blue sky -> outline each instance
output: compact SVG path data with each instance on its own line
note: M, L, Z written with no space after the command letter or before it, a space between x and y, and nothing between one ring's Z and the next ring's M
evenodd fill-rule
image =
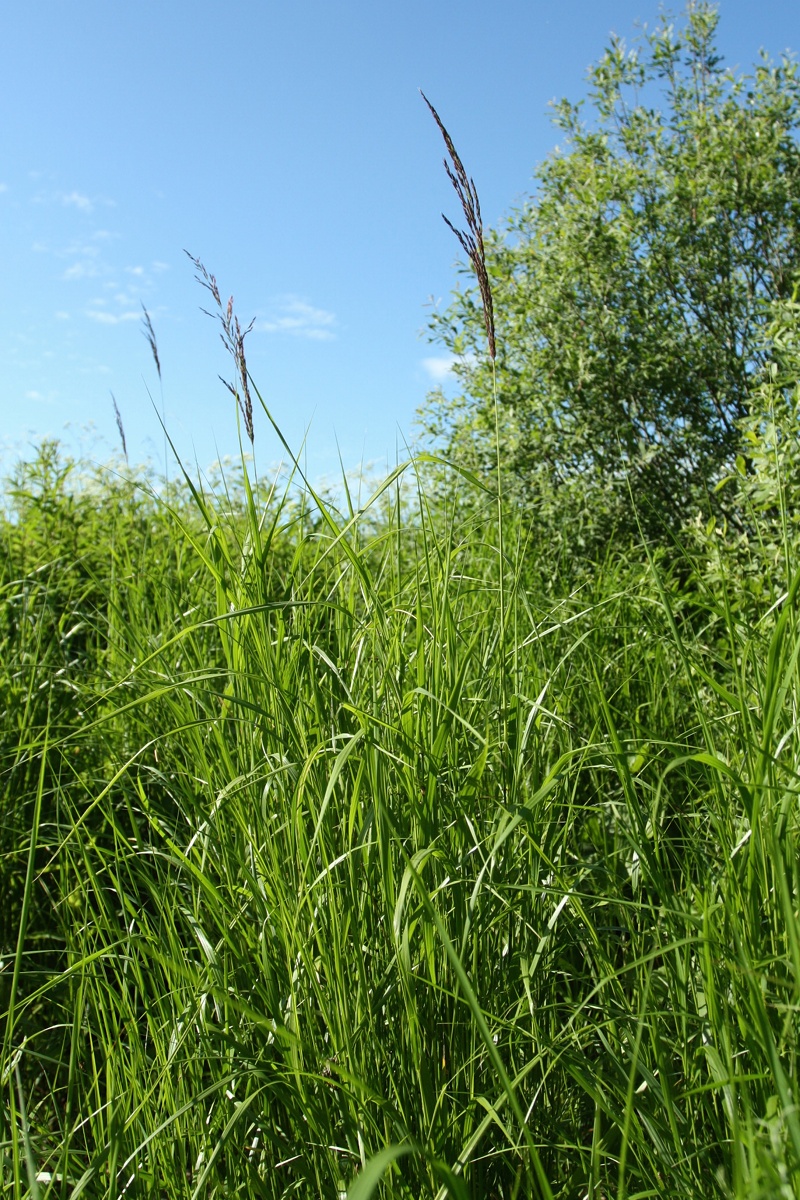
M3 116L0 128L0 463L4 466L46 434L103 460L118 448L111 392L122 413L131 459L163 463L163 439L153 405L162 408L180 455L203 468L238 448L234 403L217 376L233 377L214 323L199 310L209 305L183 249L202 259L243 322L256 321L247 343L249 368L292 446L306 440L306 466L313 479L337 474L339 453L346 467L393 464L413 432L414 413L430 389L444 378L443 352L422 337L432 303L444 303L456 282L457 245L439 213L460 217L441 163L442 141L417 91L421 86L437 107L478 187L486 226L497 224L531 189L531 172L557 142L547 107L551 99L584 95L586 68L601 55L612 30L629 38L659 17L658 0L390 0L241 0L234 5L188 0L28 0L5 13L0 63ZM728 65L748 68L762 46L774 57L800 46L800 11L795 0L722 0L719 43ZM255 450L260 467L278 460L279 445L257 412ZM151 314L162 365L163 391L141 328L142 304Z

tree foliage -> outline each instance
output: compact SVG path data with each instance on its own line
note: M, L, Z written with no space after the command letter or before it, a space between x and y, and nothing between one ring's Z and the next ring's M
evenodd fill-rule
M583 119L583 104L564 100L555 106L555 124L565 140L536 171L536 192L487 241L487 259L496 308L498 355L497 372L504 460L517 497L575 545L635 530L637 519L652 532L673 527L699 511L723 509L731 490L712 490L736 459L754 378L770 357L771 306L790 296L800 261L800 83L793 60L774 65L764 56L749 75L725 70L716 46L718 12L703 2L688 6L680 29L664 20L630 49L617 38L590 72L591 119ZM432 320L432 334L455 353L464 395L451 401L439 392L430 398L422 421L456 456L468 455L489 473L494 465L493 381L483 347L483 320L477 288L466 287Z

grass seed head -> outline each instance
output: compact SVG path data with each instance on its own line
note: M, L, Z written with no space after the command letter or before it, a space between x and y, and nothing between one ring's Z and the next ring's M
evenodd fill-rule
M254 318L246 328L242 329L238 318L233 311L233 296L229 297L227 305L223 305L215 276L209 273L200 259L185 251L197 270L196 280L212 294L217 313L202 309L207 315L219 320L222 326L221 340L234 360L241 391L234 385L220 377L221 380L236 399L243 418L246 433L251 443L254 444L253 404L249 388L249 374L247 366L244 345L244 339L254 326Z
M127 463L128 461L128 456L125 432L121 414L114 395L112 391L111 396L118 430L120 437L124 456Z
M452 140L436 110L421 90L422 97L430 111L443 137L452 165L445 158L443 162L448 176L459 199L467 225L466 231L456 228L446 215L442 214L444 221L453 232L472 263L478 280L483 308L489 353L492 359L496 359L496 345L492 294L486 265L480 204L474 181L468 176Z
M144 304L142 303L143 314L142 323L144 327L143 333L147 340L153 356L157 370L159 380L161 380L161 370L156 339L150 316Z

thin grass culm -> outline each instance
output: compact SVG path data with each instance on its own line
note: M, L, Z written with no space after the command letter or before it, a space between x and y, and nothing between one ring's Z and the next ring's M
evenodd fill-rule
M491 361L495 440L498 554L499 558L499 651L503 665L503 687L501 705L501 722L504 734L503 741L507 748L508 694L506 663L507 604L506 587L505 538L503 507L502 462L496 358L496 337L493 296L487 266L480 203L475 181L468 175L451 137L434 106L420 88L420 93L441 132L450 160L444 157L443 164L461 205L467 229L458 229L443 212L442 219L455 235L472 264L478 283L482 305L489 357Z
M156 337L150 314L143 303L141 304L143 315L141 319L143 335L148 343L157 372L161 397L161 410L160 417L164 438L164 473L165 481L169 481L168 440L165 405L161 364Z

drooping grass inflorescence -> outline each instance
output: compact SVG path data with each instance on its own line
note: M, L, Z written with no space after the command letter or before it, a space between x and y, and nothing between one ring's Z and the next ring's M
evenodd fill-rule
M421 90L422 97L429 109L442 135L453 166L444 158L444 167L460 201L467 225L467 230L460 230L442 213L443 220L453 232L471 261L477 277L482 301L489 353L492 360L496 358L495 330L492 293L486 264L482 220L478 194L474 182L467 174L460 157L448 132L434 107Z
M254 443L253 408L248 379L248 371L245 354L244 339L254 326L255 317L246 328L242 329L238 318L233 312L233 296L229 297L227 304L223 306L215 275L209 273L200 259L185 251L198 272L196 276L198 282L210 292L218 309L218 313L210 313L206 310L207 315L218 318L222 326L221 340L234 359L241 390L241 394L235 385L220 377L224 384L235 398L241 412L247 436L252 444Z
M162 377L156 338L150 315L146 307L142 303L143 316L142 321L143 329L143 333L150 347L160 382Z
M126 438L124 426L119 408L113 392L111 394L117 428L120 436L123 452L126 462L128 461L128 454Z

